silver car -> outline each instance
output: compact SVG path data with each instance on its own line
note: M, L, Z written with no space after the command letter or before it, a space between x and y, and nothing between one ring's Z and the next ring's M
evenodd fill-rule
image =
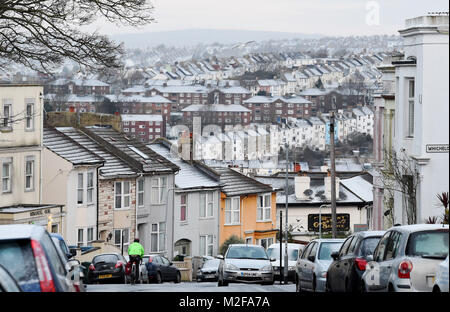
M437 271L436 276L435 282L433 288L433 292L449 292L449 257L447 254L446 260L440 263Z
M216 257L221 259L218 270L219 274L218 286L228 286L229 283L249 283L274 284L274 276L271 262L276 260L273 258L269 259L266 251L262 246L241 244L233 244L229 246L225 256L220 255Z
M368 257L369 262L363 275L363 290L370 291L398 291L409 292L413 291L426 292L432 291L438 266L448 255L449 230L448 225L428 224L416 224L418 225L396 226L388 230L380 240L376 248L372 257Z
M328 268L332 262L331 254L338 251L345 239L317 239L310 242L305 248L301 256L297 261L296 268L296 275L295 279L296 287L296 291L300 292L305 290L317 292L315 291L321 292L325 291L326 281L326 276Z

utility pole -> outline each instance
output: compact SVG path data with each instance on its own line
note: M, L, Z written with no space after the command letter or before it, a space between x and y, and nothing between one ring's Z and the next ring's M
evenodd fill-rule
M279 259L280 263L279 269L280 277L280 284L282 284L284 280L284 275L282 260L282 247L283 237L282 222L283 224L282 217L282 212L280 209L280 227L279 231L280 243L280 255Z
M332 238L336 238L337 234L337 230L336 226L337 224L336 209L336 183L335 160L335 118L333 110L330 116L330 150L331 172L331 201L332 223Z
M288 153L288 145L287 140L285 145L286 153L286 175L285 192L286 198L285 207L286 211L285 222L285 242L284 269L284 283L286 284L288 280L288 174L289 170ZM281 263L281 258L280 261Z

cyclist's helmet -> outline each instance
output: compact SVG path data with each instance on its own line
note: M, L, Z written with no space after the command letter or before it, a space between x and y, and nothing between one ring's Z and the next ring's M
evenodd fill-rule
M139 238L135 238L134 241L135 242L139 243L140 242Z

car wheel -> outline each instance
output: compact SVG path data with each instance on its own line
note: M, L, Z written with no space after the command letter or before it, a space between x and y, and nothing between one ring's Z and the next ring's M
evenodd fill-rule
M160 272L157 272L156 278L156 282L157 284L161 284L163 282L162 277Z
M223 280L222 284L224 285L222 286L228 286L229 284L229 282L227 281Z
M176 275L175 283L180 283L181 281L181 276L180 272L177 272Z
M332 288L331 290L329 279L327 278L325 286L325 292L332 292Z
M346 278L345 283L345 292L352 292L352 289L349 281L348 278Z
M366 293L367 291L366 286L363 280L361 283L361 288L360 289L361 293Z
M297 275L296 278L296 292L301 293L299 292L303 292L302 291L299 278L298 277Z
M441 292L439 287L436 285L433 289L433 293L440 293Z
M395 292L394 288L392 284L389 284L388 288L388 292Z
M316 277L314 274L313 278L312 289L313 292L316 292L316 285L317 287L316 281Z

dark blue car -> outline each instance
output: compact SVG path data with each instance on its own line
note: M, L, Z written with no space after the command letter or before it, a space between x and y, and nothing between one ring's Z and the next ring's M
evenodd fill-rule
M144 255L142 264L140 267L141 277L143 281L161 283L167 281L172 281L176 283L181 283L181 274L179 269L171 262L166 258L160 255Z

